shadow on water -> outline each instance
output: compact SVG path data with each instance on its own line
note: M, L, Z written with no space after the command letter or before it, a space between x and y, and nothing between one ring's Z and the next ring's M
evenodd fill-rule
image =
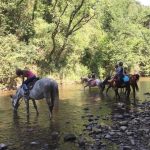
M30 115L31 116L27 117L25 108L25 104L22 102L19 108L18 113L14 114L12 109L10 100L8 96L0 96L0 139L0 143L4 143L8 145L9 149L24 150L44 150L49 149L54 150L52 149L69 150L75 150L79 149L75 143L69 142L64 142L64 137L66 133L72 133L79 137L80 134L84 134L84 125L88 123L88 121L86 118L87 115L94 115L101 118L97 121L103 125L107 124L111 124L111 119L110 121L109 115L115 111L115 106L116 100L114 97L114 93L111 89L107 96L104 91L104 93L100 93L97 88L92 88L90 92L87 88L85 91L81 85L68 85L64 86L60 86L60 97L59 106L58 103L56 108L55 106L52 120L49 120L47 103L44 101L38 101L37 103L39 112L39 116L37 116L33 106L32 102L30 102ZM136 96L137 101L135 102L149 100L149 97L144 95L144 92L149 91L149 82L143 82L138 83L140 90ZM121 93L121 101L117 102L125 102L126 104L125 106L126 112L135 107L133 104L132 92L131 95L130 101L125 100Z

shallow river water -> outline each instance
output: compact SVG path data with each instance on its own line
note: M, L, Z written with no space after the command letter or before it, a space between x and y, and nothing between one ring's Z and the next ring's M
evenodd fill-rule
M0 93L0 143L5 143L8 147L8 149L19 150L44 150L48 149L53 150L77 150L79 149L76 143L70 142L64 142L64 136L68 133L72 133L78 137L82 132L83 134L84 124L88 122L84 117L87 113L88 108L88 113L102 117L112 113L113 109L113 104L115 103L114 92L110 89L108 96L99 93L98 88L92 88L91 92L87 88L84 92L83 86L78 84L73 84L69 85L65 85L59 86L60 98L59 104L54 108L53 119L49 120L48 112L48 108L45 101L43 100L37 102L39 112L39 116L37 116L31 101L30 103L30 116L28 119L26 115L25 105L23 101L22 101L20 106L18 110L18 115L14 116L9 95L11 93ZM150 98L143 94L150 91L150 81L146 79L147 80L142 80L138 83L140 91L137 93L136 97L137 101L141 101L149 100ZM111 120L100 119L100 124L111 124ZM133 98L131 93L130 97L131 103L130 107L132 107Z

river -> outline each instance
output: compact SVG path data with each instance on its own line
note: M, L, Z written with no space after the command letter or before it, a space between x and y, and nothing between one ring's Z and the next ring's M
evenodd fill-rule
M112 113L113 109L113 104L115 103L114 92L110 90L108 96L99 93L98 88L92 88L91 92L87 88L84 92L83 86L79 84L70 84L66 85L59 86L60 98L59 104L54 109L53 116L52 120L49 120L48 112L48 108L45 101L42 100L37 102L39 112L39 116L37 116L31 101L30 104L30 118L27 118L26 114L25 105L23 101L22 101L18 110L18 115L14 116L9 95L11 93L5 92L1 92L0 95L0 143L5 143L8 147L9 150L13 149L18 150L44 150L48 149L53 150L77 150L79 149L76 143L72 142L64 142L64 138L65 134L70 133L74 134L78 137L82 132L83 134L84 125L88 121L83 117L87 114L87 110L91 114L99 116L102 118L107 115ZM147 78L142 80L140 80L138 84L140 89L136 96L137 101L141 101L149 100L150 98L143 93L150 92L150 82ZM111 120L100 119L101 124L110 124ZM130 98L131 100L131 106L132 108L133 97L131 92Z

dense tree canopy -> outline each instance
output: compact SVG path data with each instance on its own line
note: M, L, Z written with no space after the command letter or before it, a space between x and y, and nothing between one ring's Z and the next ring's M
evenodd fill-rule
M19 67L23 68L27 67L36 66L39 75L54 73L60 76L74 78L74 79L93 71L97 73L97 75L103 76L110 72L118 61L122 61L131 69L139 65L140 71L143 75L150 75L150 66L149 62L150 46L150 7L143 6L134 0L1 0L0 9L0 62L2 65L0 69L0 77L1 81L5 78L11 78L14 76L15 68Z

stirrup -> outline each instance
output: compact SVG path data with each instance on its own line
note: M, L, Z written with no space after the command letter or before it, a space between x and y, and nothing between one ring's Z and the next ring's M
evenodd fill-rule
M29 90L24 90L24 95L29 95Z

